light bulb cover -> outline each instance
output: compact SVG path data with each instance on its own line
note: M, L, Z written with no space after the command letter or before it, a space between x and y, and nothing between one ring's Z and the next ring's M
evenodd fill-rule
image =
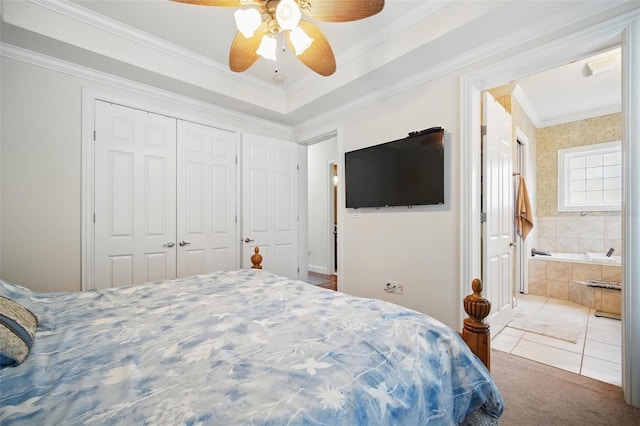
M290 40L294 48L296 55L302 54L305 50L311 46L313 39L307 35L301 27L295 27L290 33Z
M301 12L297 4L294 0L282 0L278 5L276 9L275 17L279 25L282 30L291 30L296 28L301 18Z
M262 38L260 45L256 52L259 55L266 59L276 61L276 53L277 45L276 40L273 36L265 34Z
M262 23L262 18L260 13L257 9L253 8L247 9L240 9L235 12L234 15L236 26L239 32L243 34L245 38L251 38Z

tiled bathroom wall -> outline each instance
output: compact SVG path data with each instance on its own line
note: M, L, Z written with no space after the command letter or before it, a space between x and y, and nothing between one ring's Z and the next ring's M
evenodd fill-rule
M619 211L558 212L557 207L557 158L559 149L582 146L622 139L621 113L616 113L538 129L536 141L536 149L537 189L535 198L536 208L534 243L537 249L559 252L576 253L592 252L606 253L609 248L615 248L615 255L622 255L622 246L621 215Z
M536 249L546 250L554 252L575 253L593 252L605 254L611 248L615 249L614 255L622 255L622 238L621 216L592 216L588 215L582 216L558 216L538 217L535 223L537 228Z

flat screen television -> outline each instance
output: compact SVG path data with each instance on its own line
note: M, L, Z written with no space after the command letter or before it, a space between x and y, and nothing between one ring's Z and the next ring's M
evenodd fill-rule
M406 138L364 148L345 153L345 178L346 208L401 206L435 205L444 203L444 130L438 126L423 131L410 133Z

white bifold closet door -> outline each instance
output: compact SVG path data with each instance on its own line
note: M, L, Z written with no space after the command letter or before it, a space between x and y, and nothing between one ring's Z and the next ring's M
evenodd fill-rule
M236 229L236 154L237 138L234 133L123 106L97 101L95 107L94 179L94 277L93 288L106 288L238 268Z
M177 203L177 273L179 277L206 273L212 271L237 269L239 265L238 260L238 241L236 229L237 216L236 211L236 155L237 137L234 133L194 123L178 120Z

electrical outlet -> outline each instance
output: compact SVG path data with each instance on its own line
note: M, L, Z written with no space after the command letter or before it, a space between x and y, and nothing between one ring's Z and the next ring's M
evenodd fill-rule
M385 281L385 285L384 289L387 293L404 294L404 283L399 282L390 280Z

